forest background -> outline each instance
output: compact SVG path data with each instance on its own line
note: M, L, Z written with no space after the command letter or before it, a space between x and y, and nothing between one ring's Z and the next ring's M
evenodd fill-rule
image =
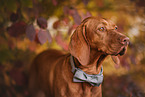
M120 57L121 65L115 65L111 58L109 57L103 62L104 70L103 94L103 97L145 97L145 13L145 0L0 0L0 97L29 97L28 84L29 68L31 63L35 56L46 49L53 48L67 51L70 37L73 32L83 19L92 16L97 16L106 18L110 19L116 23L119 31L126 35L130 38L130 42L127 53L124 56Z

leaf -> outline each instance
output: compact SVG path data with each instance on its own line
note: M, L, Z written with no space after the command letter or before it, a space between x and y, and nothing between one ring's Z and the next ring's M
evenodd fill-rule
M37 20L37 23L40 28L46 29L47 27L47 20L45 18L41 17L40 16Z
M21 21L14 23L6 30L8 30L8 34L13 37L18 37L23 34L25 33L26 27L27 24L25 22Z
M145 5L143 2L145 1L142 0L137 0L135 1L137 6L140 7L144 7Z
M30 8L33 8L33 1L31 0L20 0L22 5L22 6Z
M74 13L72 15L74 19L74 22L78 25L82 24L81 23L81 18L76 9L74 9Z
M67 18L63 18L63 21L65 25L68 25L70 21L69 18L65 17Z
M58 4L56 0L52 0L53 5L56 6Z
M16 22L17 21L19 17L18 13L13 13L10 15L10 19L12 22Z
M37 48L37 43L35 42L30 42L28 45L29 50L33 52L35 52Z
M69 7L68 6L64 6L63 9L64 14L69 14Z
M60 20L59 20L55 22L54 21L53 28L56 29L60 26Z
M137 62L136 61L136 57L133 55L131 55L129 56L132 63L132 64L136 64Z
M0 52L0 61L1 63L11 61L9 60L14 60L15 58L16 57L12 54L14 53L12 52L8 49L1 49ZM3 46L2 44L1 46Z
M10 86L10 80L9 76L5 73L3 73L4 77L5 83L7 86Z
M56 29L61 27L62 26L68 26L69 24L69 19L67 18L63 18L63 19L55 21L53 24L53 28Z
M121 59L120 62L122 66L129 70L130 68L129 62L126 60L128 59L127 56L124 56L119 59Z
M38 39L40 43L40 44L44 44L47 40L49 36L47 32L47 31L40 29L40 31L38 33ZM50 41L51 41L51 40L50 39Z
M30 20L34 18L35 15L34 10L34 9L26 7L22 7L21 10L21 14L25 20L25 21L29 22Z
M50 33L47 29L48 39L49 43L53 42L52 41L52 38Z
M68 46L66 42L63 40L61 35L59 34L58 34L55 39L56 39L57 44L61 46L64 50L68 50Z
M120 58L119 60L118 56L111 56L112 60L114 61L116 69L117 68L119 68L120 64Z
M22 68L20 67L18 68L14 68L10 71L10 75L13 80L15 80L15 81L18 86L22 86L26 84L26 76L22 70Z
M7 9L9 12L13 12L16 13L17 9L17 2L16 4L15 0L5 0L5 5Z
M34 24L31 24L27 26L26 31L26 36L30 39L28 40L33 41L35 39L36 33L35 29L33 25Z
M88 4L89 0L82 0L82 1L86 6Z
M96 0L96 4L98 7L103 8L104 6L104 0Z

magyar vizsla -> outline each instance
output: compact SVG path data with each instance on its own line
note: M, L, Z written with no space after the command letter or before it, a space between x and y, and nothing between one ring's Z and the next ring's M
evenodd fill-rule
M82 23L78 26L73 34L72 34L69 46L69 52L71 53L65 53L61 51L55 50L53 49L45 51L39 54L34 60L30 70L30 76L29 85L31 92L32 93L34 97L39 96L43 94L43 97L102 97L101 82L102 84L103 78L103 73L102 75L103 70L102 63L105 58L109 55L113 56L122 55L125 53L127 46L129 42L129 38L117 31L117 26L111 21L107 19L100 18L94 17L89 17L82 21Z

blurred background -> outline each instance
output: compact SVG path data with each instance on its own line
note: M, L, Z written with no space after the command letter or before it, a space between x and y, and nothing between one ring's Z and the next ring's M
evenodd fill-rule
M103 95L103 97L145 97L145 1L143 0L0 0L0 97L29 97L28 84L29 68L32 61L35 56L41 52L49 48L53 48L68 51L69 38L75 29L81 22L85 18L91 16L97 16L106 18L110 19L115 22L118 26L118 30L130 38L130 42L127 53L124 56L120 57L121 65L115 65L110 56L103 62L104 70Z

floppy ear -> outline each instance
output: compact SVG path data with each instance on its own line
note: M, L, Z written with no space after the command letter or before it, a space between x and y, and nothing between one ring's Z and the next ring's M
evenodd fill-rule
M73 56L78 59L79 62L83 65L87 65L89 61L90 57L90 47L86 38L86 25L85 25L82 23L83 24L79 25L71 37L71 38L69 46L69 50L72 55Z

